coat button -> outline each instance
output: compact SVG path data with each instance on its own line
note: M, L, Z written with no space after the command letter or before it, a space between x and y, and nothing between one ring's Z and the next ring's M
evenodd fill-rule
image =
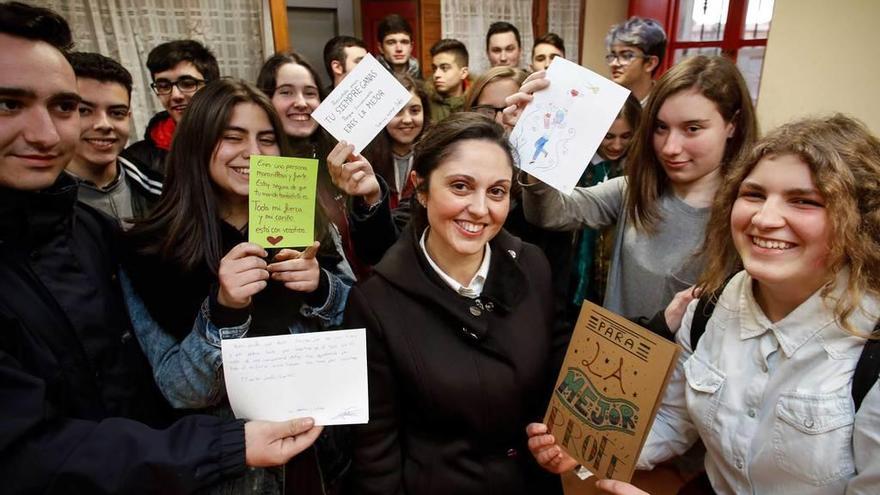
M514 448L509 448L506 453L507 457L509 457L514 458L518 456L518 451Z
M490 312L493 311L494 308L494 304L491 302L486 302L484 306L485 309Z
M478 307L476 306L472 306L468 309L472 315L476 317L480 316L482 314L482 310Z
M476 340L479 338L476 333L473 332L464 327L461 328L462 333L470 337L471 339Z

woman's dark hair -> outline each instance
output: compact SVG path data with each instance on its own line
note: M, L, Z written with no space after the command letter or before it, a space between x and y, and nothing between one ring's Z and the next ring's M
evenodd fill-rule
M309 62L301 55L293 51L277 52L266 60L259 71L256 83L257 87L271 100L277 88L277 75L280 68L286 64L295 64L304 67L310 74L318 88L319 98L322 102L327 95L326 88L322 87L317 73Z
M511 177L515 176L516 168L515 151L506 136L503 127L487 117L473 112L461 112L453 114L431 127L416 144L414 151L413 170L421 180L415 192L425 194L429 189L431 173L458 152L462 142L468 140L481 140L496 144L504 151L511 167ZM421 231L427 224L426 210L416 200L413 204L413 221L417 231ZM475 162L475 168L481 165Z
M163 185L163 193L159 202L146 218L137 221L129 234L134 244L143 254L156 255L179 264L184 269L191 270L203 264L215 273L224 254L220 232L221 222L218 191L210 177L209 169L213 154L226 129L236 105L243 103L253 103L265 112L276 136L282 156L289 152L282 124L272 104L264 94L246 81L222 78L211 82L195 94L191 103L177 127L166 161L167 176Z
M384 178L389 185L393 187L394 180L390 180L394 175L393 141L386 128L364 149L362 153L372 165L375 172ZM418 96L423 108L423 128L414 140L416 144L430 126L430 99L422 85L417 83L409 74L395 74L396 79L408 90Z

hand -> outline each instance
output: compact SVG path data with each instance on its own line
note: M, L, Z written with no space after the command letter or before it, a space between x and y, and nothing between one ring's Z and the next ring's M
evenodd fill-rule
M673 298L665 310L664 315L667 326L673 334L677 332L681 325L682 320L688 305L692 301L700 296L700 291L696 286L692 286L677 293Z
M558 474L573 470L578 464L578 462L557 445L553 436L549 431L546 425L542 423L532 423L527 426L526 430L528 438L528 448L540 466L551 473Z
M604 492L610 493L616 495L650 495L649 493L645 492L634 486L628 483L610 479L605 479L596 482L596 487Z
M269 274L264 258L268 255L263 248L253 243L243 242L234 247L221 259L218 274L220 286L218 294L218 302L222 305L230 308L241 309L250 305L252 297L266 287Z
M546 78L546 71L542 70L528 76L520 88L518 92L506 98L504 102L508 105L504 110L502 114L502 120L505 127L514 128L525 106L533 100L535 92L545 89L551 84Z
M319 285L321 271L316 256L320 243L315 241L313 245L301 252L293 249L283 249L274 257L273 262L267 267L272 279L283 282L285 287L294 291L310 293L316 290Z
M258 421L250 421L245 424L246 465L253 467L266 467L282 465L313 444L323 430L323 426L315 426L313 418L301 418L282 422Z
M371 205L377 203L381 200L381 190L377 179L370 163L361 155L353 154L354 146L341 140L331 151L327 158L328 170L334 185L350 196L362 197L366 204Z

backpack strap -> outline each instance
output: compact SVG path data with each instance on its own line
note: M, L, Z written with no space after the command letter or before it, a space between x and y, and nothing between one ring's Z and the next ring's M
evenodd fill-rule
M880 376L880 339L868 339L865 344L854 372L851 393L857 412L866 395L875 384ZM880 321L874 329L875 335L880 329Z

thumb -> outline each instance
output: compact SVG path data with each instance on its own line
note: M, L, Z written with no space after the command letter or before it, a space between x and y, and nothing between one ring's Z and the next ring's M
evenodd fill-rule
M304 418L299 418L279 423L278 422L279 432L279 437L293 437L304 433L309 430L314 426L314 422L313 418L308 417Z

